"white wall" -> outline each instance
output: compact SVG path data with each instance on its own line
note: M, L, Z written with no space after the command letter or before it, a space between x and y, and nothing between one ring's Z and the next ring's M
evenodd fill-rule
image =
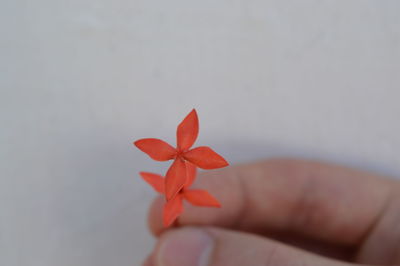
M399 1L348 1L184 0L157 1L145 0L115 0L111 1L75 0L64 1L44 0L30 1L2 0L0 7L0 265L15 266L119 266L138 265L154 243L144 224L147 208L154 194L137 176L139 170L164 171L166 164L153 162L131 145L133 140L143 137L160 137L174 143L175 126L195 106L200 114L201 131L198 143L210 145L232 162L272 156L296 156L318 158L391 175L400 175L400 104L400 30Z

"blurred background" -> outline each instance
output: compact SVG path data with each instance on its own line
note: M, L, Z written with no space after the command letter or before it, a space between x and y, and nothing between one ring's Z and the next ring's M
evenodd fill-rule
M117 0L111 1L77 0L64 1L44 0L31 1L2 0L0 7L0 265L15 266L126 266L139 265L155 243L146 227L147 208L155 194L137 175L140 170L164 172L168 164L155 162L133 147L132 141L144 137L158 137L175 144L175 127L194 106L198 110L201 130L197 144L211 146L232 163L277 156L288 156L324 160L392 176L400 176L400 104L400 2L367 0L343 1L216 0L188 1Z

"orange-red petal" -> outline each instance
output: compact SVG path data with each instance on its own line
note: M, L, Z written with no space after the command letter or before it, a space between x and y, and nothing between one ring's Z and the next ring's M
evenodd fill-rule
M214 169L224 167L229 165L227 161L225 159L210 148L205 146L201 146L188 151L188 152L184 153L183 157L187 160L195 165L200 168L205 169Z
M171 200L180 190L184 185L186 181L186 165L185 161L179 158L177 158L173 163L168 170L166 174L165 183L165 190L166 198L167 200Z
M165 203L163 211L163 223L165 227L167 227L171 225L182 212L183 210L182 197L179 193L178 195L169 201Z
M193 164L187 161L186 162L186 174L187 172L185 187L187 188L191 186L195 179L197 174L197 167Z
M146 172L141 172L139 173L145 181L149 184L158 192L162 194L164 194L165 189L164 188L164 178L160 175L154 173Z
M178 149L182 150L186 150L188 149L193 145L197 138L199 130L199 123L197 113L195 109L193 109L184 119L178 126L177 129L177 145Z
M185 199L195 206L214 207L221 207L221 204L210 194L206 191L204 190L185 190L183 194Z
M141 139L134 142L134 145L142 151L149 155L152 159L159 161L165 161L170 160L174 158L176 154L176 149L167 143L159 139L151 138L144 138L146 139Z

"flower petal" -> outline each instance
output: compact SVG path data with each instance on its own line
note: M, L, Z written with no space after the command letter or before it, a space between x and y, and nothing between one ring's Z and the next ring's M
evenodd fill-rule
M188 149L193 145L197 138L199 130L199 123L197 113L195 109L193 109L184 119L178 126L177 131L177 145L178 149L182 150L186 150Z
M186 162L186 174L187 174L186 178L186 182L184 187L187 188L191 186L195 179L197 174L197 167L193 164L187 161Z
M165 203L163 211L163 223L165 227L167 227L171 225L182 212L183 210L182 197L179 193L178 195L169 201Z
M146 139L141 139L134 142L134 145L142 151L149 155L152 159L159 161L165 161L170 160L174 158L176 154L176 149L167 143L159 139L151 138L144 138Z
M183 194L185 199L195 206L216 207L221 207L221 205L218 201L217 199L216 199L206 191L204 190L185 190Z
M210 148L205 146L201 146L188 151L188 152L184 153L183 157L190 162L194 164L198 167L204 169L214 169L224 167L229 165L227 161L221 156L215 152Z
M186 165L185 161L179 158L178 157L173 163L168 170L166 174L165 183L165 190L166 198L167 200L171 200L180 190L184 185L186 181Z
M154 173L146 172L141 172L139 173L145 181L149 184L158 192L162 194L164 194L165 189L164 188L164 178L160 175Z

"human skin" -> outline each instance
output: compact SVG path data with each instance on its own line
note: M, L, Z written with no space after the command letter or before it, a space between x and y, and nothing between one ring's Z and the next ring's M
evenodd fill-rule
M218 209L187 206L178 221L179 226L167 229L163 228L161 214L163 200L160 196L152 204L149 215L149 225L151 232L158 238L154 249L144 263L145 266L204 266L301 265L305 266L314 265L338 266L343 265L400 265L400 181L339 166L319 162L289 159L273 159L265 161L235 166L204 173L200 173L194 186L207 190L220 201L222 208Z

